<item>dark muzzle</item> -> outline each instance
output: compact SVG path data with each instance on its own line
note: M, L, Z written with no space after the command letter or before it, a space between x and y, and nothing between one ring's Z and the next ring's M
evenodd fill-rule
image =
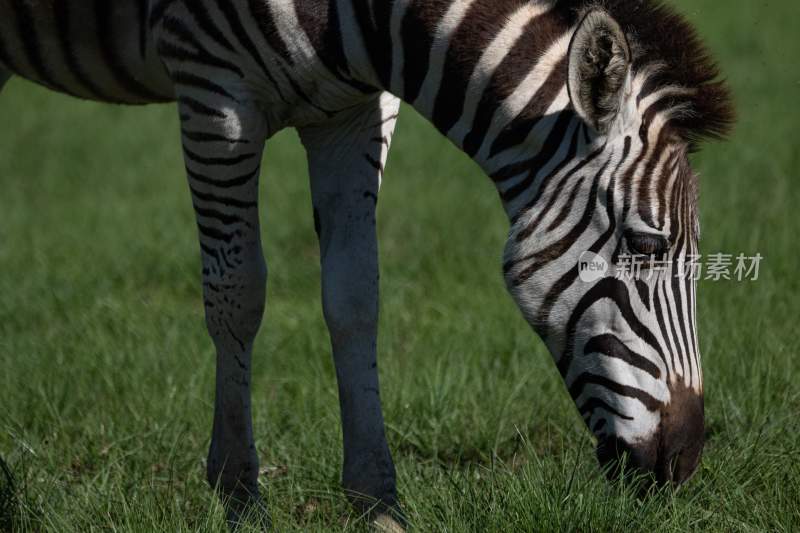
M607 437L599 442L597 449L597 456L600 463L606 469L608 477L615 480L622 475L647 479L659 486L670 485L677 486L687 481L694 473L699 465L704 444L704 419L703 396L682 387L672 391L670 404L663 408L659 428L654 436L646 440L630 443L614 436Z

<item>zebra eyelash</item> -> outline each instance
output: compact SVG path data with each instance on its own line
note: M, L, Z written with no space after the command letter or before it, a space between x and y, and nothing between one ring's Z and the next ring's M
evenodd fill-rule
M630 230L625 233L625 243L629 251L636 255L662 257L666 255L670 248L670 242L664 235Z

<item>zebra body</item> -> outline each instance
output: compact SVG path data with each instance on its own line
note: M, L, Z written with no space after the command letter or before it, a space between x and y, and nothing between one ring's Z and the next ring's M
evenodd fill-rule
M376 363L378 276L374 210L401 98L412 105L481 166L496 185L511 224L503 266L508 286L524 315L548 345L582 416L599 441L598 455L605 464L628 452L634 465L654 473L659 481L683 482L696 468L702 447L703 393L694 317L695 283L674 278L629 281L607 278L588 284L578 280L578 256L586 250L614 262L622 252L662 256L679 266L697 251L696 181L686 156L700 137L721 135L731 120L727 92L690 27L682 18L652 1L381 0L0 0L0 68L71 95L104 101L135 104L176 100L180 114L184 153L200 236L207 324L218 354L214 428L208 464L208 480L233 500L232 518L259 493L250 412L250 363L252 346L263 312L267 269L262 254L257 201L258 177L264 140L284 127L297 127L308 153L315 221L320 240L324 313L331 335L342 409L344 452L343 485L356 503L380 501L379 510L397 510L396 476L383 429Z

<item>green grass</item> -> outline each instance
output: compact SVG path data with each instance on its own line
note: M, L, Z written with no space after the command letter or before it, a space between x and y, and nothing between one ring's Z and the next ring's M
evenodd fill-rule
M495 192L479 170L407 108L402 115L380 202L382 281L380 364L384 403L403 501L416 531L790 531L800 529L800 401L797 323L800 316L797 237L800 233L797 136L800 69L789 53L799 44L790 23L797 14L793 1L720 5L717 0L681 1L721 60L735 90L741 121L731 142L707 147L694 161L702 176L703 252L761 252L766 258L758 283L702 283L698 308L704 362L709 440L700 472L685 489L642 500L604 480L594 461L593 446L542 343L532 333L505 292L499 265L507 225ZM171 106L130 109L77 102L15 79L0 97L0 451L15 480L14 488L0 480L0 527L53 531L224 531L223 514L203 478L212 414L214 356L203 324L196 231L180 158L176 113ZM284 132L269 142L263 179L264 237L270 272L267 317L255 347L253 408L265 490L277 531L362 531L337 487L341 457L336 386L319 300L319 266L303 154L294 132Z

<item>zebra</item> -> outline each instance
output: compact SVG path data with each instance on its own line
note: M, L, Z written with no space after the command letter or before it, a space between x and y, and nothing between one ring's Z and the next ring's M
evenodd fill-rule
M356 508L402 529L404 521L380 403L376 348L379 274L376 231L378 194L401 102L405 100L483 169L495 185L510 224L502 270L511 296L550 351L581 416L596 439L598 460L612 476L624 457L635 470L650 473L658 484L681 484L697 469L704 442L704 397L695 317L696 281L665 275L633 279L606 276L589 283L580 279L579 260L587 251L616 266L624 253L656 257L676 266L685 265L698 250L697 178L687 158L703 140L724 138L735 120L729 89L693 26L673 9L655 0L0 0L0 81L13 74L75 97L122 104L177 102L185 164L199 234L206 324L217 354L214 418L206 478L225 500L232 525L246 509L259 506L258 467L251 417L251 355L264 308L267 268L262 251L257 194L264 142L281 128L296 127L307 152L315 225L321 249L323 313L330 335L340 399L343 446L342 487Z

